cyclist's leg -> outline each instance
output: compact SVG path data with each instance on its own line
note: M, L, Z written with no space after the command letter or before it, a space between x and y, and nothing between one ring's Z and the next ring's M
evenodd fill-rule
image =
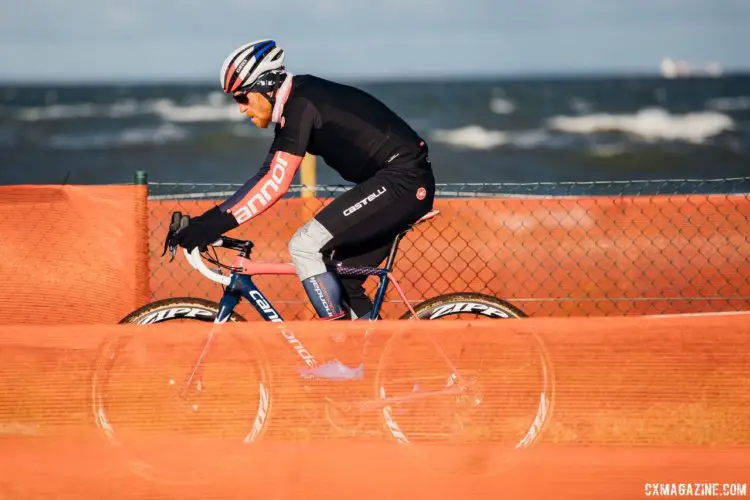
M362 287L364 279L347 279L343 281L347 292L343 292L335 274L326 269L323 258L335 249L334 259L343 261L348 265L361 265L374 266L383 261L394 237L431 209L434 196L434 178L429 168L402 168L384 170L342 195L318 213L315 218L298 231L290 243L290 251L306 290L319 315L324 318L334 318L343 316L342 299L346 299L356 316L365 316L373 306Z
M350 267L375 267L381 265L387 257L395 237L432 208L434 193L434 180L431 173L414 176L407 174L401 176L405 196L399 196L399 206L404 208L403 213L389 224L383 225L391 228L376 235L367 231L364 238L359 238L357 234L343 234L331 241L324 249L335 248L334 259ZM345 277L341 279L344 290L344 300L355 318L370 319L373 306L372 299L365 293L364 284L368 277ZM421 186L425 188L424 199L417 195ZM355 228L352 232L357 233Z
M329 271L323 259L321 248L333 238L333 234L314 218L296 231L289 243L289 250L299 278L303 285L305 291L316 312L321 319L336 319L343 318L345 314L342 303L342 290L336 274Z
M387 257L393 238L388 238L386 242L371 249L366 247L362 249L360 244L354 247L343 247L336 249L333 258L349 267L375 267L380 265ZM365 292L364 284L367 279L366 275L353 277L342 277L341 282L343 286L343 300L354 319L371 319L370 315L373 305L372 301ZM374 241L372 245L378 245Z

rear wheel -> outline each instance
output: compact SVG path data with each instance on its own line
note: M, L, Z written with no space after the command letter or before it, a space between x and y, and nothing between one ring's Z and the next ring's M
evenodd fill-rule
M195 328L173 329L144 328L114 336L103 344L96 365L93 380L93 408L96 423L108 441L122 451L131 468L140 474L155 480L184 484L197 482L228 469L228 462L245 454L247 445L259 439L265 428L270 405L269 378L261 349L248 338L220 331L221 325L212 324L220 307L215 302L194 298L173 298L152 303L135 311L122 320L122 324L148 325L165 323L206 324L197 335ZM245 319L235 312L230 318L230 322L241 322Z
M488 295L476 293L453 293L439 296L420 303L413 308L418 318L431 320L440 319L468 320L472 321L480 319L502 319L527 317L524 312L506 301ZM409 310L399 319L415 319Z
M509 450L528 447L537 442L550 417L554 395L554 376L552 364L542 341L534 332L519 332L517 328L507 335L496 321L490 325L484 321L526 317L521 310L501 299L471 292L439 296L419 304L414 308L417 318L428 320L462 320L470 323L457 329L442 324L427 332L406 329L390 338L383 351L376 376L377 397L381 400L386 433L400 444L463 444L476 451L478 445L496 450ZM440 464L442 454L420 453L420 463L463 474L488 472L497 467L498 456L482 452L482 461L473 455L461 458L460 447ZM409 311L402 319L415 319Z

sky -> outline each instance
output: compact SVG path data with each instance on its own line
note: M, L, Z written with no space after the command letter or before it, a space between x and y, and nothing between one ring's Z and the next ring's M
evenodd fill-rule
M3 0L0 15L0 81L68 81L169 80L210 81L217 78L223 59L237 46L258 38L273 37L286 51L287 68L294 73L309 73L330 77L367 78L591 73L656 72L663 56L698 62L717 61L728 71L750 71L750 0L263 0Z

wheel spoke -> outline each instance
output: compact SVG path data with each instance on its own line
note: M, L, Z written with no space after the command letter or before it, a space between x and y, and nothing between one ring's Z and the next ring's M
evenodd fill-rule
M524 317L524 313L504 301L478 294L451 294L426 301L414 308L421 319L476 321L475 328L465 329L457 325L460 335L443 329L427 332L421 338L412 331L408 337L398 333L390 339L383 352L376 377L382 414L387 428L397 442L444 441L469 442L479 440L506 443L510 449L531 444L538 439L547 421L554 391L554 372L541 340L532 334L504 336L498 322L485 329L481 328L486 320ZM418 392L412 389L419 382L433 385ZM437 381L444 381L444 388L436 388Z
M142 324L144 329L154 323L203 322L208 330L206 338L179 335L179 329L163 330L175 336L173 342L159 343L158 347L148 348L155 336L139 334L114 339L103 346L93 379L94 414L99 428L138 473L159 480L189 484L227 465L228 461L243 454L245 446L259 439L266 427L270 405L270 396L267 373L258 345L229 334L218 335L212 324L219 305L203 299L166 299L144 307L129 316L124 322ZM233 314L230 321L245 321L241 316Z

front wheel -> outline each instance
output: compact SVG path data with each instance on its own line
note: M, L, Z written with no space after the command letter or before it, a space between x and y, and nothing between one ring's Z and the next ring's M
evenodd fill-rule
M199 482L228 467L229 462L247 456L246 446L260 438L265 429L270 407L269 376L261 347L250 338L221 330L222 325L212 324L220 307L214 302L196 298L173 298L148 304L127 316L120 323L144 325L161 324L184 324L185 328L139 328L114 335L103 343L95 366L92 384L94 418L105 439L118 449L135 472L156 481L184 484ZM232 322L245 321L239 314L229 317ZM190 327L196 324L204 324L205 328Z
M119 324L137 324L141 325L167 322L188 321L214 322L220 306L215 302L200 298L184 297L178 297L153 302L134 311L121 320ZM247 321L240 315L234 312L228 321L233 322L243 322Z

